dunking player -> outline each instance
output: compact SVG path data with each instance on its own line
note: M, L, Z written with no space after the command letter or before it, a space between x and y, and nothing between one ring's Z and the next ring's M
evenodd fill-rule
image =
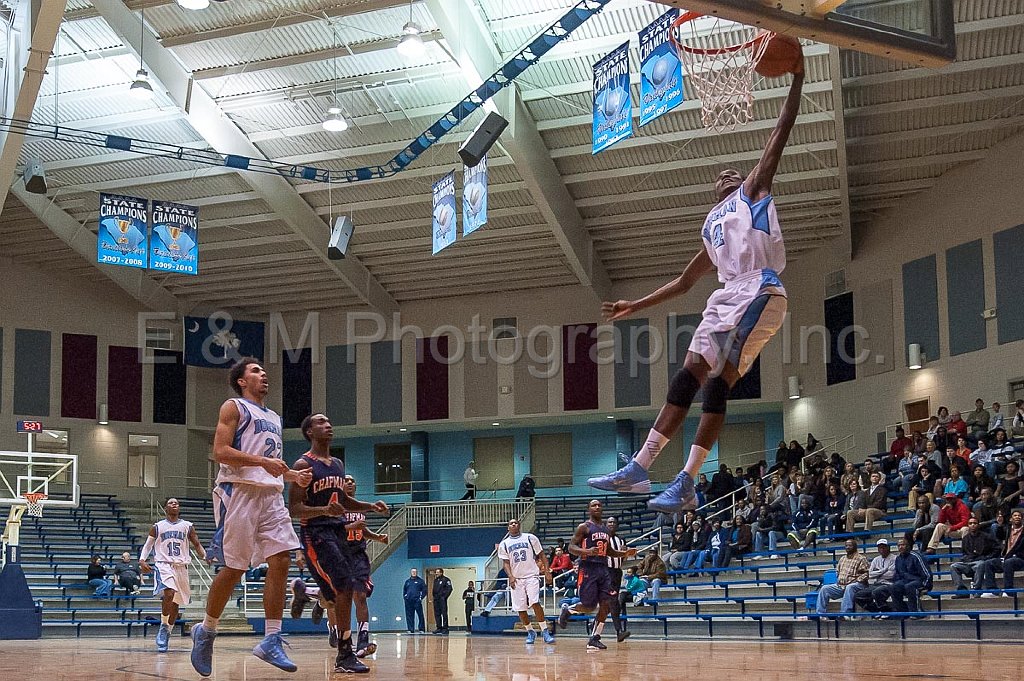
M306 560L325 600L334 604L336 626L343 630L339 638L335 672L364 673L370 670L354 656L350 627L353 589L367 589L365 582L360 584L345 546L348 540L348 532L342 517L346 511L374 511L385 515L389 509L384 502L365 503L354 500L346 493L344 464L329 453L334 429L324 414L314 414L305 418L300 426L304 436L311 444L310 449L295 463L294 470L311 473L311 483L305 488L294 486L289 491L289 506L293 516L300 519L302 545ZM370 577L367 564L366 581Z
M363 658L376 652L377 645L369 640L369 617L367 599L372 595L374 586L370 576L371 564L367 551L367 539L387 544L389 540L388 535L375 533L366 527L365 514L358 511L348 511L341 517L345 524L346 540L342 546L347 557L353 586L352 593L352 600L355 606L358 631L355 652L356 658ZM355 498L356 482L352 475L344 475L345 491L350 498Z
M619 584L613 584L607 557L631 557L636 555L636 549L630 547L623 552L612 547L609 529L602 523L602 503L598 500L593 500L588 504L589 520L578 526L568 549L571 554L580 557L578 568L578 595L581 602L574 606L563 605L558 620L558 627L565 629L570 615L585 614L598 609L594 628L587 645L587 650L605 650L606 646L600 640L604 625L612 600L617 598Z
M180 507L178 499L170 498L165 502L165 518L151 527L145 544L139 556L140 569L145 573L155 572L154 588L153 593L161 597L161 624L156 636L156 647L158 652L167 652L169 643L170 628L177 619L180 605L188 605L190 601L190 588L188 567L191 562L189 543L203 559L207 559L205 550L198 538L191 522L179 519ZM146 562L155 546L155 563L152 568Z
M768 341L781 328L787 307L786 293L778 276L785 266L785 250L771 191L773 179L798 112L804 75L801 60L777 123L759 162L746 178L735 169L726 169L719 174L714 189L719 202L706 218L702 230L703 248L690 262L679 277L639 300L602 303L602 316L610 322L687 293L700 278L717 268L719 281L725 285L710 295L702 319L695 332L683 366L671 380L666 402L646 440L633 459L620 470L588 481L591 486L603 490L640 493L650 491L648 470L670 438L678 431L699 389L703 386L704 398L701 420L687 462L671 485L647 504L652 510L667 513L696 508L695 479L718 436L725 417L727 398L736 381L745 373Z
M499 543L497 553L508 576L512 604L527 632L526 643L533 644L537 638L529 617L529 610L532 606L538 625L541 629L545 643L553 644L555 640L546 621L543 607L540 602L541 574L543 573L547 586L553 585L553 577L548 564L547 557L539 540L534 534L521 532L519 519L511 519L508 524L508 536Z
M294 672L297 668L284 651L280 634L291 551L299 546L282 494L285 481L301 487L309 484L309 471L292 471L282 459L281 418L265 405L268 386L267 374L256 358L247 357L239 360L229 371L229 383L239 397L229 399L221 406L213 446L213 455L220 467L214 492L214 511L217 527L209 553L225 566L217 574L210 588L204 621L192 628L193 647L190 661L199 675L208 676L212 673L213 646L219 619L239 579L250 565L268 564L263 593L263 603L266 620L265 638L252 650L255 656L285 671Z

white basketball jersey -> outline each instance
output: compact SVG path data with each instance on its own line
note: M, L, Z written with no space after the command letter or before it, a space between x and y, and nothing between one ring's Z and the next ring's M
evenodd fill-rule
M155 562L178 564L187 564L191 562L188 537L193 523L179 519L175 524L165 519L154 524L157 532L154 554Z
M544 551L538 538L533 534L522 532L518 537L507 537L499 544L498 557L503 560L508 560L512 571L511 575L517 579L540 575L540 569L537 563L537 556Z
M785 248L773 198L770 194L756 203L743 195L743 185L714 207L706 219L701 232L705 247L718 272L719 281L725 284L756 271L769 270L776 275L782 272L786 266ZM779 281L774 277L776 286Z
M239 420L232 446L245 453L281 459L283 451L281 418L272 410L241 398L232 398L239 412ZM283 478L273 476L260 466L234 466L221 464L217 480L218 484L226 482L239 483L284 490Z

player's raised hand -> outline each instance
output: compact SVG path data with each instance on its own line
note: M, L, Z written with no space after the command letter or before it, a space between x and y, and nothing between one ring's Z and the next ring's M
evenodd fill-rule
M384 515L389 515L390 511L389 506L383 501L379 500L372 503L373 511L379 514Z
M620 300L616 302L602 302L602 318L606 321L614 321L625 317L634 312L634 305L633 301Z
M389 535L387 534L381 534L383 535L379 535L379 537L377 541L384 544L388 544L389 542Z
M288 469L284 474L284 479L285 481L294 483L304 488L310 484L312 479L312 470L308 468L300 470L296 470Z
M267 472L276 477L286 476L286 480L288 479L286 474L291 470L283 460L270 457L262 457L259 465L264 468Z

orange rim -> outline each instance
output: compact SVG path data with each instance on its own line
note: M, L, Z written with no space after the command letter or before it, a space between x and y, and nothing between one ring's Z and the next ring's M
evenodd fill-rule
M689 46L679 42L676 37L677 29L683 24L704 16L701 12L687 11L676 19L670 28L669 39L678 50L697 55L717 55L748 48L758 41L767 38L772 32L760 32L748 41L736 45L719 48L698 48Z

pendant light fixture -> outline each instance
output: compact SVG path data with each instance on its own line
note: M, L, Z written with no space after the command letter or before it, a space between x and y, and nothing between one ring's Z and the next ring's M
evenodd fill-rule
M150 81L148 72L144 67L144 39L145 35L144 12L143 8L141 16L140 47L140 67L136 74L135 79L130 87L130 94L134 97L141 100L152 100L155 95Z
M410 0L410 20L403 26L402 33L397 49L402 56L408 59L417 59L423 56L425 52L425 46L421 37L422 29L417 23L413 21L413 5L412 0Z
M336 30L333 24L331 24L334 48L332 61L333 79L333 105L328 110L327 116L322 123L323 129L330 132L342 132L348 129L349 125L345 118L339 105L337 90L337 53L338 51Z

